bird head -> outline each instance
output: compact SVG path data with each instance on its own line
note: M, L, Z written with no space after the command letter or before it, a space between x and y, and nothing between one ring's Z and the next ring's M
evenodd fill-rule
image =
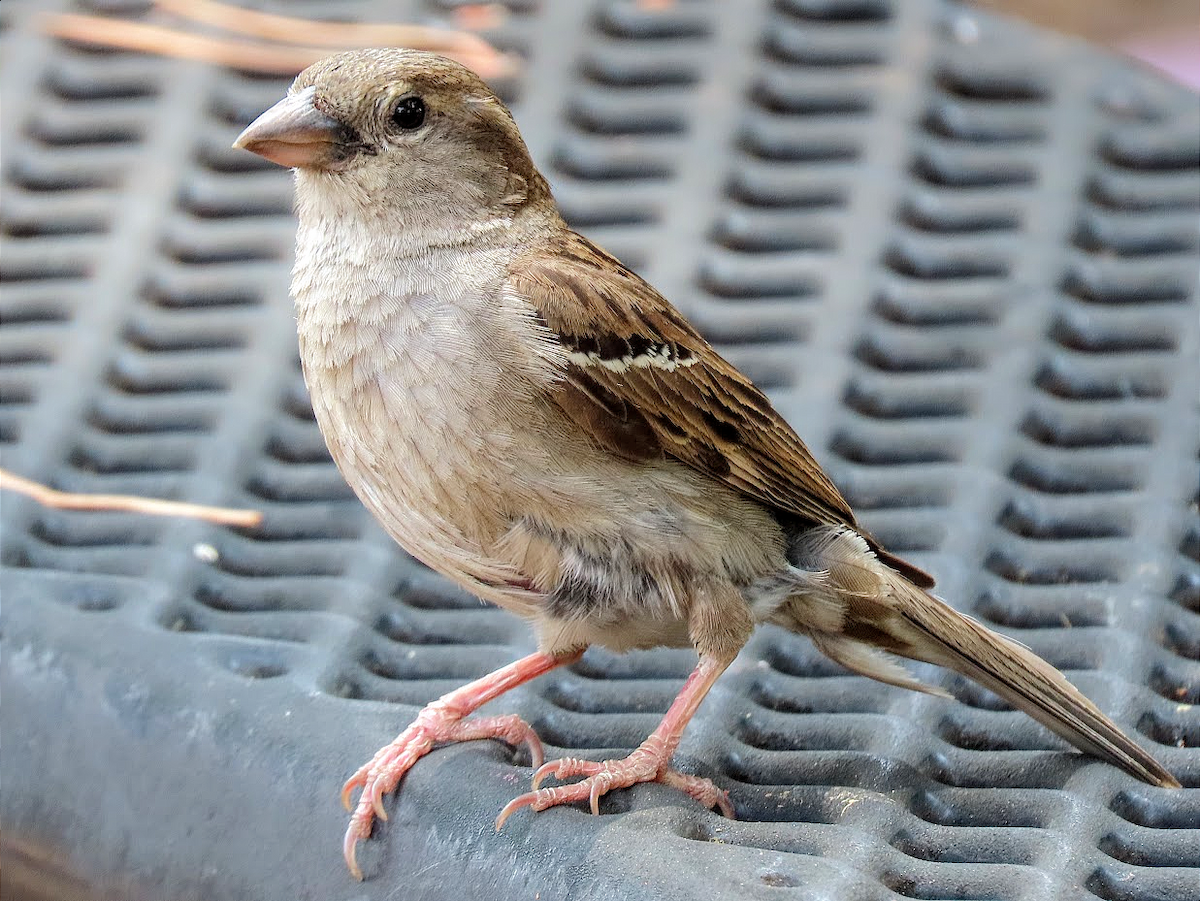
M510 209L548 191L532 163L510 111L478 76L462 65L435 54L411 50L385 49L345 52L316 63L299 74L285 98L262 114L242 132L233 145L295 170L301 192L308 186L328 200L339 197L369 209L443 208L474 212Z

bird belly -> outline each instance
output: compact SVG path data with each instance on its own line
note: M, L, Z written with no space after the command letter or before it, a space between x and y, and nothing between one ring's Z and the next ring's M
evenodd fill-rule
M536 608L535 623L543 650L560 650L595 643L618 651L659 646L690 646L690 621L696 602L710 596L741 596L728 588L748 585L786 563L777 524L763 508L708 480L682 464L668 460L633 463L595 454L595 449L569 448L564 453L589 462L573 473L564 472L562 485L574 493L564 505L543 502L526 506L496 547L496 554L512 562L545 595Z

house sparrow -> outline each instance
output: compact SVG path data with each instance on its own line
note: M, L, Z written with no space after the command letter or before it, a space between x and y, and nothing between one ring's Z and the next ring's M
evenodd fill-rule
M1179 786L1171 774L1041 658L937 600L928 574L887 552L866 530L800 439L749 379L716 353L679 312L644 280L566 225L507 108L471 70L433 54L402 50L373 50L336 55L300 73L288 95L243 131L235 144L295 170L299 224L293 282L301 359L316 418L335 463L365 505L407 552L479 596L526 618L537 633L539 651L440 698L346 782L343 800L362 787L343 845L347 864L358 879L355 847L385 815L381 800L435 743L492 737L529 745L536 769L532 788L500 811L497 828L515 811L588 800L594 813L604 792L644 781L661 781L731 815L729 799L710 780L676 772L668 764L688 720L760 622L800 632L847 669L895 685L945 696L911 676L894 656L943 665L976 680L1080 748L1156 786ZM467 718L479 707L519 684L575 660L592 643L613 649L694 646L699 662L657 729L628 758L598 762L570 758L542 765L541 745L531 727L513 715ZM540 788L546 776L580 781Z

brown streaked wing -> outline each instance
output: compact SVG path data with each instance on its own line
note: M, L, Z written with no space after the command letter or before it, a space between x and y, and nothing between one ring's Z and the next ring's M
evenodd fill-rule
M635 461L668 455L773 508L815 524L843 524L857 528L883 561L923 588L933 587L934 580L920 569L887 552L857 525L851 508L793 430L749 379L721 357L665 298L623 264L576 233L566 230L516 259L510 267L509 286L531 302L571 356L567 377L554 399L570 418L602 447L623 458ZM656 358L651 365L621 365L621 360Z
M745 376L718 355L673 306L637 275L579 235L565 233L516 260L510 270L510 287L530 300L576 360L570 366L565 397L560 402L576 422L592 434L605 430L604 420L580 410L580 401L588 397L610 414L621 410L621 418L600 438L601 445L626 447L622 456L630 456L628 432L640 434L647 456L663 452L770 506L818 523L855 525L852 510L801 441L764 396ZM620 368L620 361L659 350L660 363ZM636 430L629 427L630 410L637 418ZM627 435L614 440L612 429ZM579 362L590 353L592 362Z

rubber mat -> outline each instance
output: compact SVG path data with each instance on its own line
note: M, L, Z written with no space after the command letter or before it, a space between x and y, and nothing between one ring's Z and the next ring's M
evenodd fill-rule
M1197 96L1089 46L943 3L864 0L506 2L507 17L487 36L524 62L501 86L570 220L647 276L774 398L882 542L936 574L943 597L1043 654L1145 744L1186 786L1174 792L1149 787L1066 746L988 693L933 667L914 668L957 700L917 695L848 675L797 636L762 628L704 705L676 760L729 790L739 819L727 820L658 785L610 794L597 818L575 807L514 816L498 835L492 818L530 779L524 756L491 741L440 749L416 765L360 856L369 881L353 883L341 861L340 783L429 700L532 649L525 626L452 587L401 553L361 510L327 457L299 376L287 282L294 227L289 174L229 145L241 128L282 94L289 81L59 42L39 34L37 12L66 8L162 21L144 2L5 2L1 8L3 192L0 430L5 468L67 490L141 494L263 510L263 526L246 530L127 514L48 510L12 493L3 495L2 856L7 899L248 899L943 899L1193 901L1200 896L1200 535L1198 492L1200 114ZM689 651L593 653L493 705L526 716L555 752L599 758L629 751L654 727L694 662ZM455 1L274 3L290 14L450 23Z

